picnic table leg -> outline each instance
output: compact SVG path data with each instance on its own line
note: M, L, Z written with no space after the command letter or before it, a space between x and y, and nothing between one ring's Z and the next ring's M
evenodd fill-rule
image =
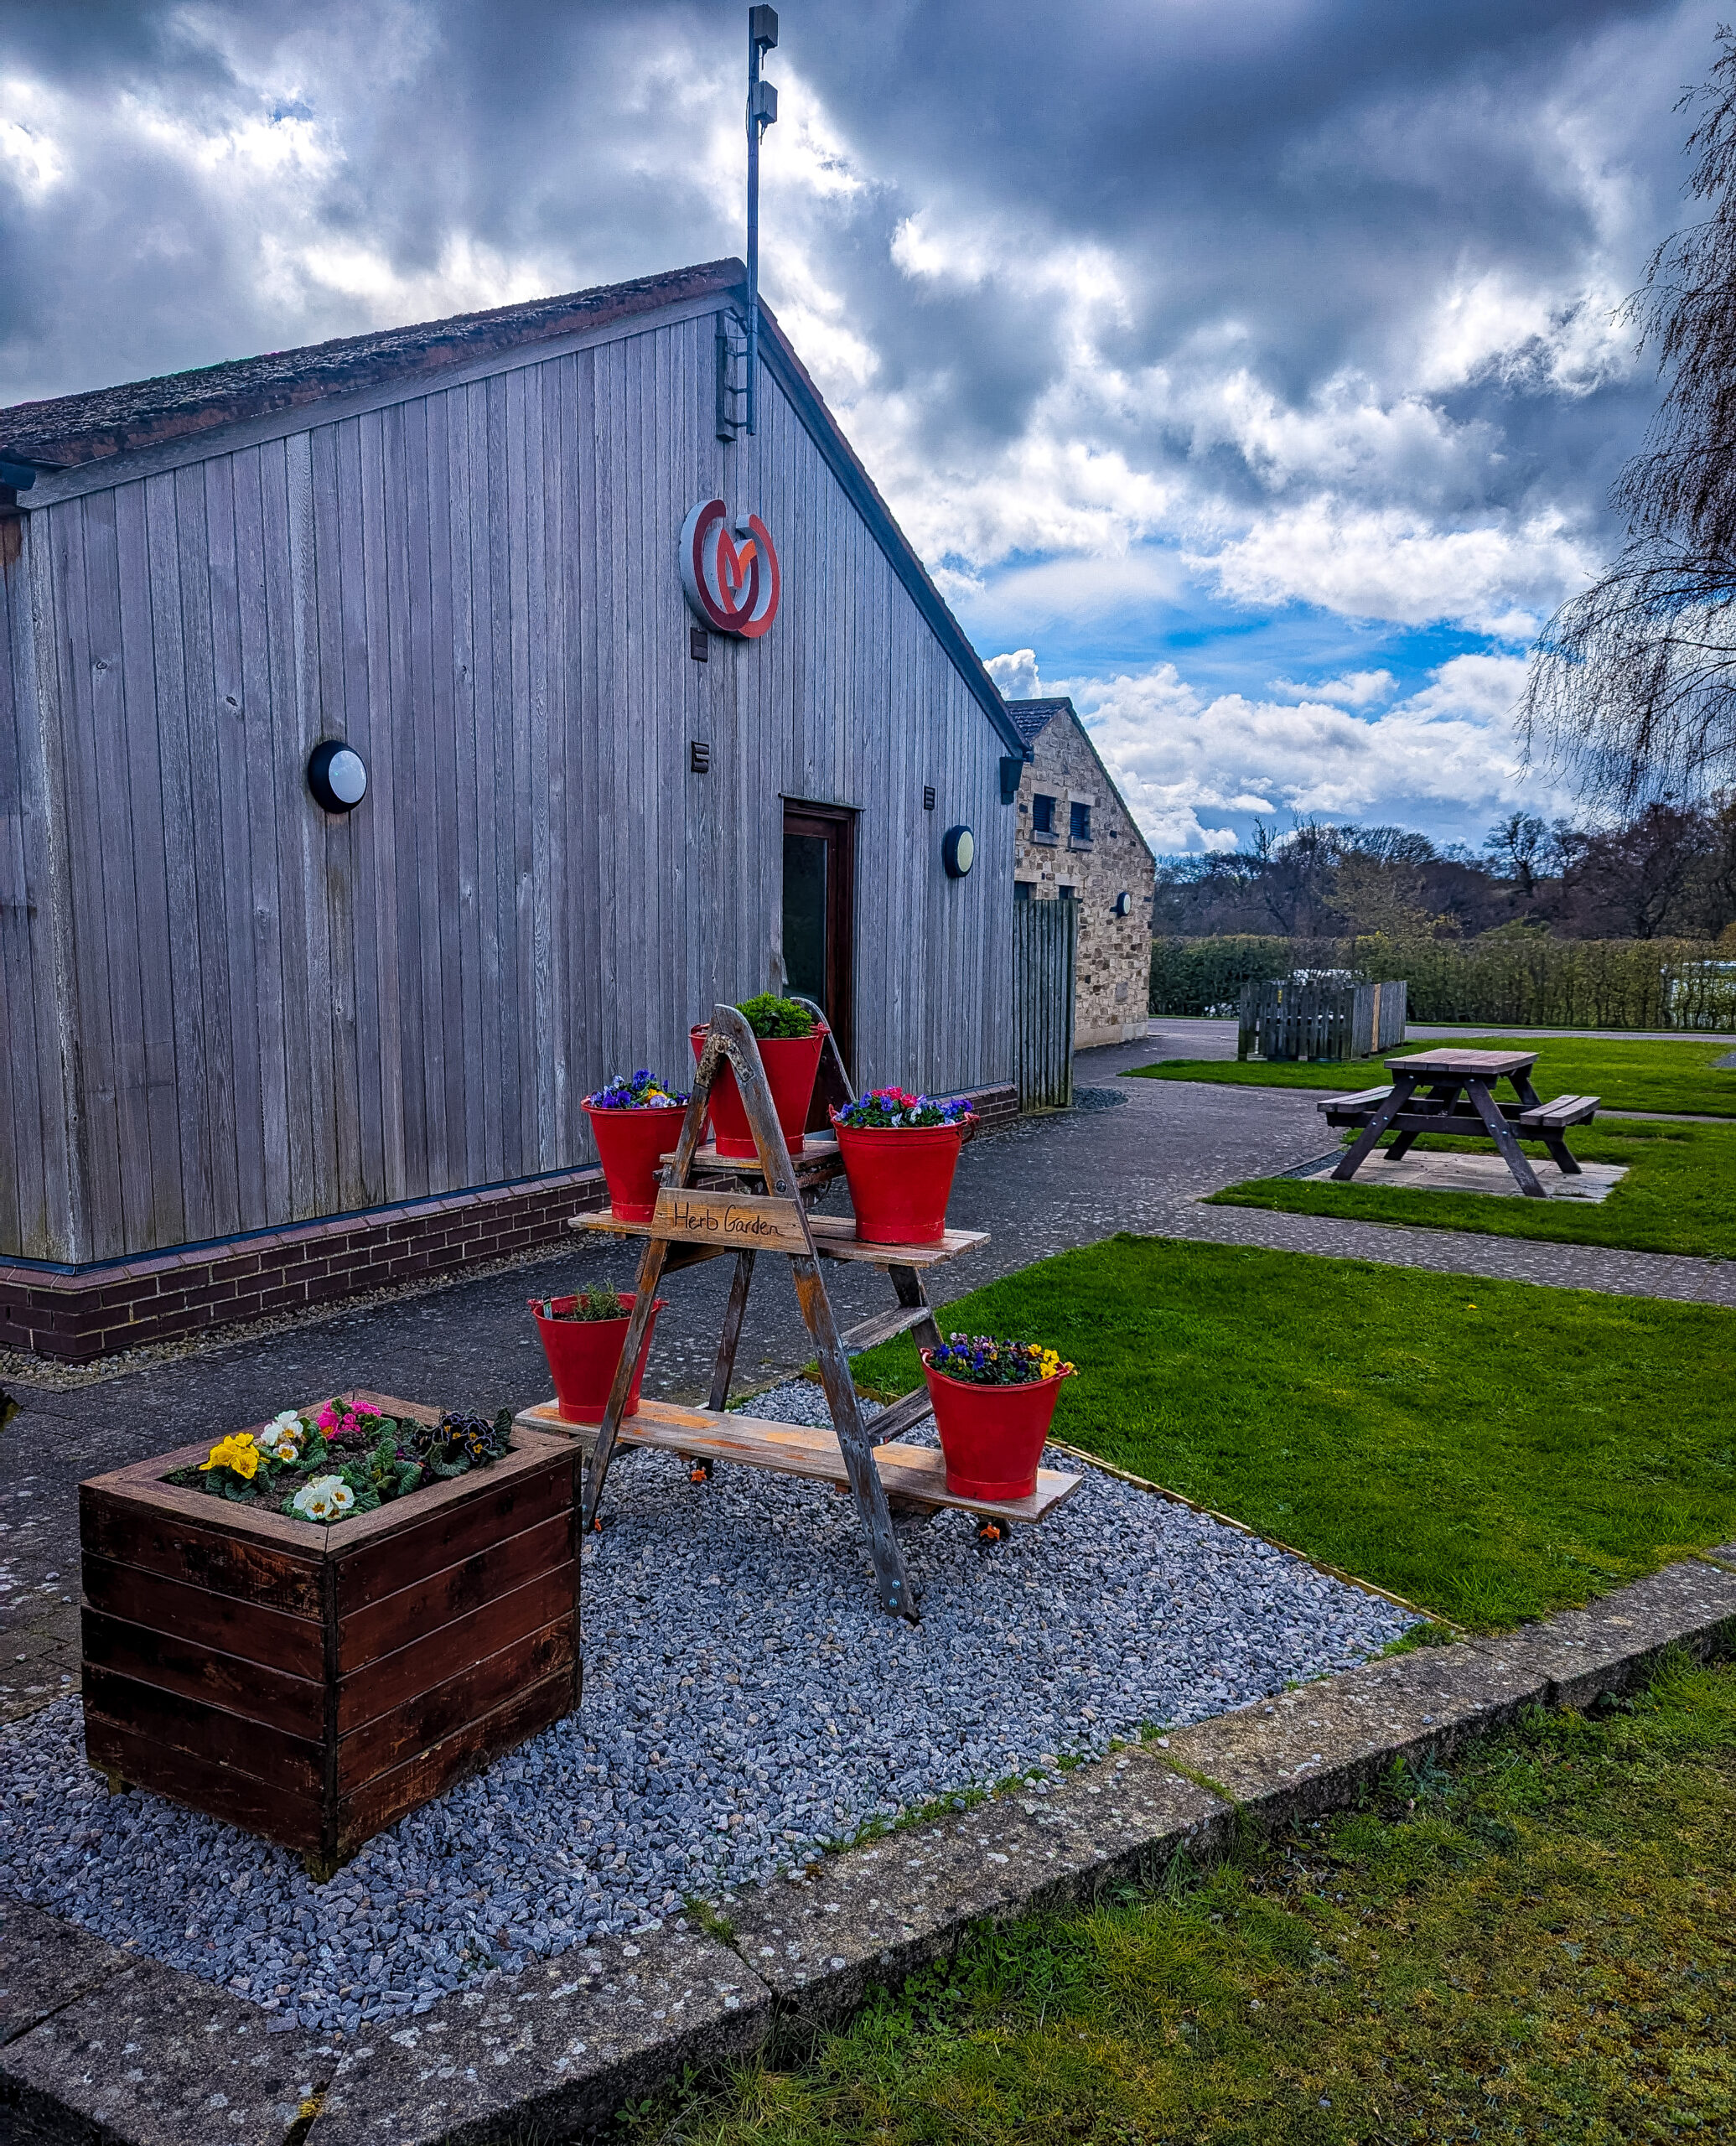
M1376 1108L1368 1125L1349 1149L1331 1174L1333 1181L1349 1181L1378 1143L1393 1117L1398 1115L1417 1086L1416 1077L1397 1075L1391 1092Z
M1525 1197L1542 1198L1547 1196L1527 1159L1523 1155L1513 1130L1490 1091L1488 1083L1474 1080L1467 1083L1467 1094Z
M1583 1174L1581 1167L1568 1146L1563 1133L1557 1131L1540 1128L1536 1135L1545 1146L1563 1174Z

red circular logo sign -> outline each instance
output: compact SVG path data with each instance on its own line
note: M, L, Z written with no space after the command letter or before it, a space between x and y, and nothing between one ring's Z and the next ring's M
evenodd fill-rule
M713 630L755 639L766 632L777 615L780 591L779 562L770 534L757 515L738 521L732 533L724 501L716 498L694 505L685 520L681 537L681 565L685 591L692 609Z

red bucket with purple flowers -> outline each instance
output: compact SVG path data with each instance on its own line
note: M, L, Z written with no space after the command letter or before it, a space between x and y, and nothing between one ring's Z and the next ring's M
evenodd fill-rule
M976 1122L965 1096L935 1098L891 1087L869 1091L831 1116L854 1207L857 1238L875 1243L915 1247L937 1245L944 1239L946 1209L963 1140Z
M673 1149L679 1136L687 1096L666 1089L643 1067L630 1076L618 1075L583 1102L609 1191L611 1212L617 1220L640 1224L652 1221L661 1176L662 1154Z

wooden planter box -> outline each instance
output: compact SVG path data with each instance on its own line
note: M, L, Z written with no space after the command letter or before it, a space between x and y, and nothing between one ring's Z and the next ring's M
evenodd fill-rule
M326 1876L371 1836L578 1706L580 1692L578 1529L574 1504L580 1449L572 1440L516 1428L512 1450L492 1465L429 1486L328 1530L167 1483L168 1474L206 1457L204 1444L98 1476L80 1485L86 1753L114 1787L141 1786L303 1853L313 1874ZM360 1392L345 1397L393 1417L435 1420L434 1410Z

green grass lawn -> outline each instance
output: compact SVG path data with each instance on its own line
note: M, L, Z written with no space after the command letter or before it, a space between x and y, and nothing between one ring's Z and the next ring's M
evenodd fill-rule
M1016 1335L1052 1343L1080 1367L1061 1394L1055 1435L1464 1624L1495 1629L1588 1598L1691 1551L1736 1537L1736 1314L1716 1307L1561 1290L1279 1252L1124 1236L1039 1262L943 1309L943 1328ZM921 1375L908 1335L857 1359L858 1381L876 1391L902 1393Z
M1348 1219L1718 1258L1736 1257L1736 1127L1613 1119L1569 1134L1569 1143L1581 1160L1625 1164L1630 1172L1599 1205L1383 1187L1357 1180L1335 1184L1326 1176L1246 1180L1214 1195L1210 1204L1257 1206L1283 1212L1338 1215ZM1418 1139L1413 1150L1475 1148L1492 1155L1493 1146L1429 1135ZM1526 1153L1542 1159L1547 1152L1536 1143L1523 1143Z
M1451 1771L1396 1772L1363 1806L1199 1874L1177 1870L1163 1892L1126 1895L1086 1913L981 1928L959 1957L883 1994L846 2029L781 2048L637 2108L623 2133L640 2146L1376 2146L1397 2141L1571 2142L1582 2146L1736 2135L1736 1673L1670 1666L1632 1706L1592 1718L1537 1715L1463 1754Z
M1736 1053L1736 1035L1723 1042L1634 1041L1542 1036L1526 1039L1468 1036L1440 1042L1412 1041L1391 1055L1411 1055L1433 1048L1537 1050L1540 1055L1532 1076L1538 1093L1546 1098L1566 1093L1598 1094L1606 1108L1682 1112L1736 1117L1736 1068L1718 1069L1717 1060ZM1349 1091L1386 1083L1383 1058L1333 1064L1283 1063L1210 1060L1171 1060L1139 1069L1126 1076Z

